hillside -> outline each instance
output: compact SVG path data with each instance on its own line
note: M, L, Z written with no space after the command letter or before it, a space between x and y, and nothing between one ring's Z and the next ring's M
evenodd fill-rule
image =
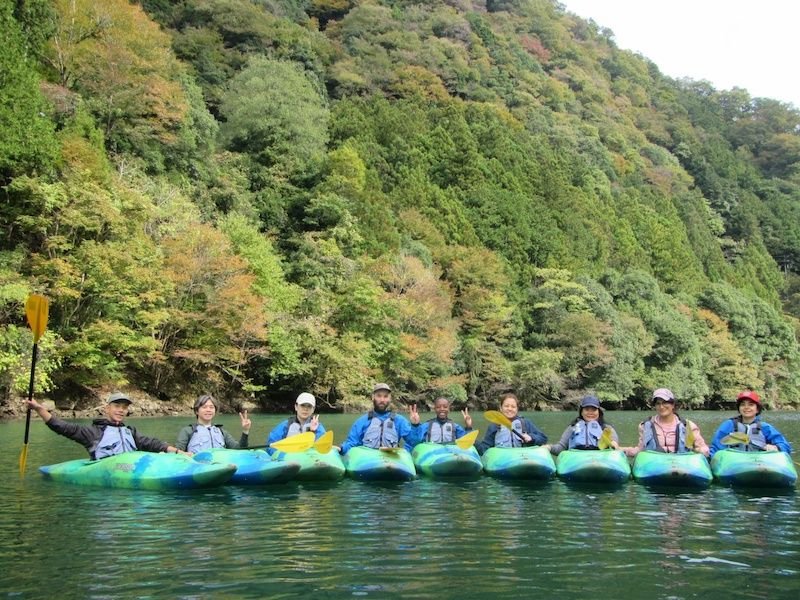
M375 379L392 382L401 401L428 403L442 394L474 407L492 406L500 390L516 389L528 408L568 406L590 389L609 406L644 407L654 387L670 387L687 407L721 407L743 387L758 389L771 407L800 407L797 330L800 296L800 115L795 107L738 90L718 91L705 82L669 79L650 61L615 46L613 33L568 13L553 0L480 1L274 0L105 0L0 0L0 133L0 404L8 404L27 388L31 340L20 309L28 292L41 291L52 300L38 371L38 392L78 405L95 389L128 385L165 400L209 391L233 403L252 397L265 409L286 408L298 391L312 391L329 410L362 408Z

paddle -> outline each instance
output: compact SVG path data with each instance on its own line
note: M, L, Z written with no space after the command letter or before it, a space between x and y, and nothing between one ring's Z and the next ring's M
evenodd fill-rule
M687 419L686 426L686 433L685 444L688 450L693 450L695 441L695 438L691 424Z
M463 436L455 440L455 444L461 449L466 450L473 446L479 434L479 430L474 430L467 433Z
M490 422L507 428L522 441L525 441L521 434L514 429L511 420L500 412L495 410L484 411L484 418Z
M613 438L612 429L609 427L605 427L600 437L598 443L598 447L601 451L612 447Z
M747 433L741 432L734 432L720 439L720 443L727 446L730 445L745 444L749 444L749 437Z
M256 449L271 448L285 453L298 452L302 452L312 447L322 454L325 454L331 450L333 445L333 431L328 431L324 434L315 442L314 440L316 433L309 431L303 433L294 435L275 442L271 444L254 446L248 446L248 450Z
M28 392L28 401L32 401L33 395L35 370L38 354L38 342L46 329L49 309L48 300L43 296L32 293L27 300L25 306L27 321L33 333L33 341L31 369ZM24 479L27 460L31 414L31 409L29 405L26 412L26 421L23 446L19 458L19 467L20 477Z

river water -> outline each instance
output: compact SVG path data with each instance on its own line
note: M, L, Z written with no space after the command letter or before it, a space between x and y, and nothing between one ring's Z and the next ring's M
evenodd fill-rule
M704 491L655 491L633 482L614 488L576 488L555 480L544 484L502 482L485 477L468 482L439 482L422 479L400 484L365 483L347 479L330 484L287 484L258 488L229 487L189 492L157 492L92 489L44 481L37 466L85 456L82 447L49 431L34 415L26 479L20 480L17 467L25 423L0 423L2 492L0 496L0 598L303 598L485 598L489 596L550 598L596 596L621 599L761 598L794 600L800 596L800 502L795 492L739 491L715 485ZM129 419L142 433L173 442L180 427L192 421L188 418ZM647 413L615 412L606 415L617 428L624 446L636 443L636 425ZM555 442L575 413L527 414ZM800 444L800 413L767 413L767 419L780 428L796 447ZM255 414L251 444L264 443L269 429L286 416ZM341 443L356 415L323 415L323 421ZM684 413L698 422L707 441L726 413ZM237 436L237 416L223 416L221 420ZM476 416L476 426L485 430L486 423Z

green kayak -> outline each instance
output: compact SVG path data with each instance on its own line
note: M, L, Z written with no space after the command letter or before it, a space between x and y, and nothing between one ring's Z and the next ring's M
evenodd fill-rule
M233 464L201 462L185 455L132 451L98 460L80 459L39 467L45 478L55 481L77 485L99 487L154 490L189 489L215 486L223 484L230 480L236 470Z
M631 469L627 456L620 450L607 450L566 450L557 455L557 474L562 480L578 483L620 483L629 480L631 475Z
M206 462L227 463L236 465L236 471L229 483L237 485L263 485L284 483L295 478L301 468L298 463L275 459L263 450L214 448L194 454L194 460Z
M299 471L295 479L303 481L333 481L341 479L345 473L345 468L338 450L332 449L326 453L320 453L317 449L312 448L305 451L288 453L276 452L274 456L300 465Z
M712 476L708 461L704 455L692 452L682 453L666 453L649 450L639 451L636 456L632 471L635 480L646 485L676 487L690 487L699 488L706 487L712 482Z
M484 470L487 474L497 478L508 479L550 480L556 470L555 463L548 449L542 446L534 446L530 447L508 448L493 447L486 450L482 457Z
M750 452L734 449L724 449L715 453L711 461L711 469L715 479L725 485L748 487L790 488L795 486L797 479L797 472L790 455L780 451L760 451Z
M361 480L405 481L413 479L417 474L410 454L407 450L400 448L395 448L384 450L374 449L362 446L352 447L342 458L348 475Z
M424 442L413 447L412 456L415 467L419 473L432 477L470 477L479 475L483 468L480 456L473 446L463 449L454 444L443 444Z

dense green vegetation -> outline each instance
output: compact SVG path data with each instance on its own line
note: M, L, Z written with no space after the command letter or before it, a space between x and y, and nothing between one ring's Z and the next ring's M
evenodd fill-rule
M232 401L252 394L265 408L281 406L299 390L311 390L333 409L359 408L376 378L393 382L402 401L427 402L440 393L477 407L493 404L499 391L515 388L529 407L567 404L591 388L610 405L644 406L650 389L667 385L689 406L720 406L746 385L761 391L772 406L799 406L797 323L800 304L800 110L773 100L752 97L744 90L716 91L708 83L667 78L648 60L617 48L611 32L569 14L553 0L142 0L0 0L0 269L0 404L25 390L31 341L20 308L32 290L51 298L50 326L43 340L38 389L57 399L79 399L92 389L129 383L163 399L208 390Z

